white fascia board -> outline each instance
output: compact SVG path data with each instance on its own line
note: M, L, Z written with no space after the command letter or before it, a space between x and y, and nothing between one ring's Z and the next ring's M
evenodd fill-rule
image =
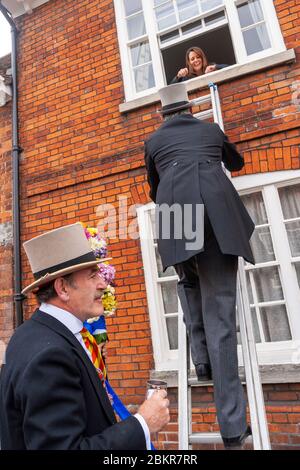
M26 13L31 13L34 8L36 8L41 5L51 0L2 0L2 3L12 15L14 18L25 14Z

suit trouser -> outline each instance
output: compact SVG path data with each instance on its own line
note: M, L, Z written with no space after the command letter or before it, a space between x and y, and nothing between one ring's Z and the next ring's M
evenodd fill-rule
M236 322L236 284L238 261L236 256L222 254L220 250L207 215L205 215L205 227L204 231L205 239L204 251L181 263L177 264L175 268L179 276L178 293L181 303L190 344L192 357L194 364L202 363L211 364L214 386L214 396L220 430L223 437L236 437L246 430L246 404L243 390L238 373Z

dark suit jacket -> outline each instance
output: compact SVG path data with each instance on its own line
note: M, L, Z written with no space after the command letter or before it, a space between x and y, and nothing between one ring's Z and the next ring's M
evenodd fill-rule
M93 365L83 348L74 335L61 323L46 313L37 310L31 318L18 328L11 339L6 352L6 362L1 371L0 396L0 428L2 449L33 449L37 450L68 449L101 450L127 450L146 449L145 437L142 427L136 418L131 417L117 424L111 404Z
M211 223L220 248L223 253L244 257L249 262L254 263L253 256L249 241L254 228L254 224L231 182L222 169L221 160L229 171L240 170L244 164L243 158L237 151L234 145L230 143L218 125L201 121L189 114L182 114L164 122L157 131L152 134L145 144L145 159L150 187L150 198L159 205L164 204L170 205L178 204L182 207L186 204L192 205L203 204ZM168 267L188 259L201 251L200 249L191 250L186 248L186 244L191 241L183 234L180 239L176 239L175 227L171 225L170 239L163 239L160 226L158 236L158 247L164 269ZM195 218L193 213L193 228L195 228Z

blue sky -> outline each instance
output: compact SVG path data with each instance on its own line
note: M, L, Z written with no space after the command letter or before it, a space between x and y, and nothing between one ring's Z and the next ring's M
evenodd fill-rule
M1 12L0 14L0 57L1 57L7 54L11 51L11 42L10 27L8 23L2 14Z

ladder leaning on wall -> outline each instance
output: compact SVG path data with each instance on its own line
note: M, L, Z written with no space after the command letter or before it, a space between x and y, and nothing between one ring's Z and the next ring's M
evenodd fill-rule
M253 329L243 259L239 257L237 284L237 306L243 358L252 431L253 446L254 450L271 450L263 394L260 377ZM220 433L192 433L192 384L197 385L197 381L188 376L189 352L186 330L183 320L183 314L179 301L178 330L179 368L178 377L178 415L179 437L179 449L186 450L193 444L210 444L223 443ZM216 84L210 83L210 94L197 98L195 104L200 105L207 102L211 102L211 108L194 115L200 119L206 119L212 117L222 130L224 129L218 90Z

